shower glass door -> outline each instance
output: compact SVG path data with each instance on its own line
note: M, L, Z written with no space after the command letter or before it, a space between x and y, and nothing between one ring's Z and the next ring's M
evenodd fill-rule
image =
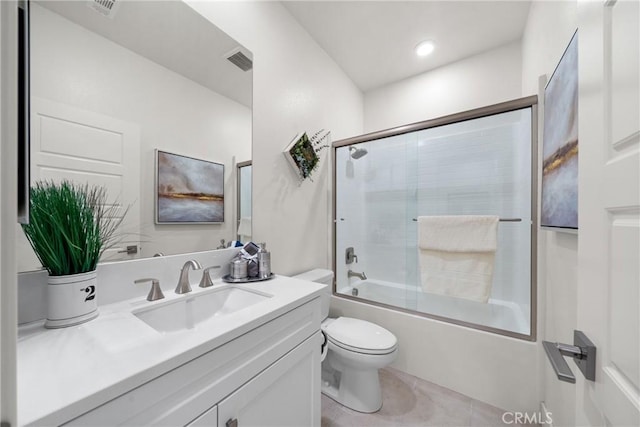
M411 238L407 220L416 210L414 171L409 170L411 164L415 165L417 135L413 133L371 141L353 146L339 147L335 153L336 166L335 171L337 188L336 197L336 272L338 293L405 308L412 289L405 285L415 274L407 240ZM375 286L379 292L369 292Z
M419 131L418 136L417 204L418 216L495 215L502 219L498 224L497 249L493 263L493 280L489 287L490 296L488 302L481 302L455 293L434 293L418 279L417 285L419 292L418 311L433 315L527 335L530 331L531 283L531 227L532 221L531 198L531 109L527 108ZM410 234L417 235L417 222L413 222L414 228ZM419 277L420 263L419 259L414 265ZM412 247L413 253L418 253L417 247Z
M367 140L365 136L337 142L335 146L335 251L336 295L343 296L468 326L527 339L533 337L531 308L534 292L532 276L534 257L532 189L533 182L532 155L535 148L532 132L535 101L526 106L488 115L481 115L448 123L444 120L426 122L423 128L395 134L392 129ZM418 217L474 215L499 216L497 242L488 302L480 301L448 291L435 291L422 283L421 266L425 261L418 247Z

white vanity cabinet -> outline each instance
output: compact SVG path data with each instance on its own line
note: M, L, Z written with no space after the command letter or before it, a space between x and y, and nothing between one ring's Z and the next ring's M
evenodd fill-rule
M319 379L315 372L319 370L320 363L317 337L311 337L208 411L187 426L192 427L261 427L268 426L297 427L318 425L320 418L320 388Z
M184 363L176 368L65 423L69 426L98 426L134 425L191 426L239 426L320 426L320 299L316 298L233 338L224 344Z

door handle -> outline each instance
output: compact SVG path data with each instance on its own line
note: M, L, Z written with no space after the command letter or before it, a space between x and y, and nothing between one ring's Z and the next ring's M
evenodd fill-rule
M554 343L547 341L542 342L543 346L553 368L559 380L571 383L575 383L576 379L563 356L571 356L588 381L595 381L596 369L595 370L596 352L596 347L586 336L583 332L574 329L574 345L570 345L559 343Z

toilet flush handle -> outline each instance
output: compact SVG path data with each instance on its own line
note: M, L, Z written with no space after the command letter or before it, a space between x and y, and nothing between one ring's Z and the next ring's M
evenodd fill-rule
M322 339L321 346L321 362L325 360L328 350L329 345L328 344L328 340L326 334L322 331L320 331L321 335L321 341Z

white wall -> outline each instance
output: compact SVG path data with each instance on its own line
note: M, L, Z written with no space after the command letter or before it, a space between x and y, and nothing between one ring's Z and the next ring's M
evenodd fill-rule
M251 155L251 109L231 100L81 27L34 3L31 10L32 32L32 95L102 114L139 125L141 130L140 196L138 200L141 216L142 256L150 256L156 252L171 254L214 249L221 239L235 240L235 172L234 157L239 161L249 160ZM154 225L154 152L155 148L225 164L225 220L223 224L201 225Z
M318 45L279 2L194 2L188 4L253 52L254 59L253 140L253 234L255 241L266 241L272 253L272 271L282 274L292 274L313 268L330 266L330 238L329 150L323 150L320 168L312 176L313 182L307 180L301 184L281 152L296 134L303 131L314 133L322 128L330 131L333 141L362 133L362 94L337 65Z
M365 93L364 102L364 129L366 133L443 116L518 98L521 96L521 47L518 41L503 46L430 71Z
M538 234L539 258L538 280L539 298L538 310L539 322L539 342L543 340L572 343L577 320L576 296L577 292L577 235L550 231L541 230ZM534 94L538 92L538 77L544 75L551 76L564 51L577 27L577 3L573 1L553 2L536 1L532 3L522 43L522 57L523 61L522 78L523 94ZM552 412L554 425L565 426L575 425L575 385L558 381L555 375L541 345L538 347L541 384L541 400L545 401L548 410ZM539 151L539 162L541 162L541 145ZM540 146L542 141L540 134Z

